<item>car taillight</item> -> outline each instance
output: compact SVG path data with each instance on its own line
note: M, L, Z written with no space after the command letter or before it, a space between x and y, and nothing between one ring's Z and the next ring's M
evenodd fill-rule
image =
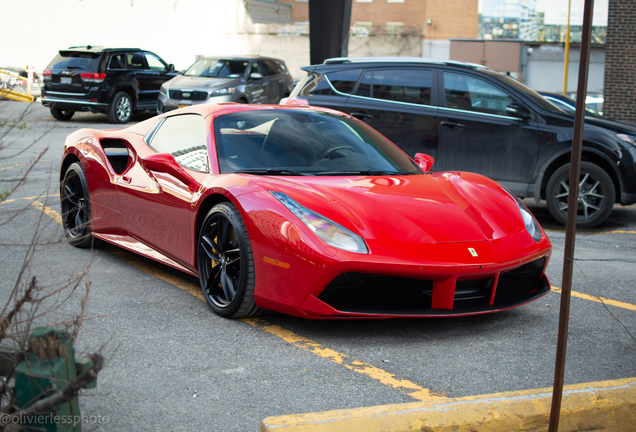
M43 80L46 81L50 81L52 78L52 71L50 70L44 70L42 74L43 76Z
M289 98L284 98L280 100L279 104L281 105L294 106L309 106L308 100L304 99L300 99L288 97Z
M88 82L96 83L100 83L105 79L106 75L105 73L82 73L80 76L83 81Z

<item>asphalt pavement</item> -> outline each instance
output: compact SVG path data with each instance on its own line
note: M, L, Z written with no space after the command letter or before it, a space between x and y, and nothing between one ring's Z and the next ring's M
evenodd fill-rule
M197 279L110 245L91 250L75 249L63 241L59 223L58 170L65 136L80 128L113 129L104 115L78 113L70 122L56 122L42 105L0 101L1 138L0 183L1 191L18 180L31 160L45 150L23 185L0 206L0 261L4 276L0 282L0 298L6 300L23 262L25 247L33 238L46 244L38 247L27 275L35 275L42 285L53 285L85 270L91 285L86 317L75 346L79 354L93 352L106 343L107 367L99 374L97 389L85 391L80 398L81 411L95 420L85 430L122 431L256 431L267 417L394 404L422 403L551 387L553 382L560 297L558 289L533 303L502 313L458 318L345 321L312 321L269 312L257 320L227 320L214 315L200 297ZM566 385L636 378L636 206L617 206L606 223L596 229L578 230L565 381ZM553 286L561 287L565 230L551 219L544 204L527 203L547 232L555 247L547 273ZM78 306L77 299L68 304L66 314L72 315ZM152 117L150 113L133 115L132 123Z

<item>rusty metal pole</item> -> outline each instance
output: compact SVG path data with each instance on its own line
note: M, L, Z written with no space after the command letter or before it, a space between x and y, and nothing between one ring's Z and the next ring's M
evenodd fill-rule
M584 8L582 36L580 54L575 117L570 170L568 204L561 298L554 383L549 426L548 432L557 432L558 428L563 390L570 306L573 266L576 231L577 210L579 197L579 184L582 149L582 141L585 111L585 103L588 79L593 7L595 0L585 0Z

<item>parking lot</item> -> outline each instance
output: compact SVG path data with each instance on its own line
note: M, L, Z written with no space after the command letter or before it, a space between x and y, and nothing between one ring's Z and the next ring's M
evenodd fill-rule
M5 134L9 125L0 128L4 149L0 159L0 190L11 186L37 154L48 149L16 193L0 205L0 240L3 271L0 294L4 300L11 290L31 237L52 242L37 249L30 271L45 286L87 269L91 287L87 317L75 347L79 354L93 352L109 340L104 352L108 359L96 389L85 391L79 400L84 414L102 417L104 424L93 424L94 430L189 430L257 431L262 420L270 416L420 401L549 387L553 384L565 229L554 222L543 203L525 202L552 239L554 250L547 273L554 290L536 302L504 312L479 316L433 319L314 321L270 313L256 319L228 320L214 315L202 299L197 279L108 244L92 251L73 248L60 239L62 235L57 180L64 137L80 128L112 128L105 115L77 113L70 122L55 121L42 105L0 101L0 119L16 119L21 126ZM577 232L565 385L636 377L636 206L616 206L609 219L598 227ZM148 118L153 114L133 114L132 123ZM13 155L30 146L27 151L7 159L5 154Z

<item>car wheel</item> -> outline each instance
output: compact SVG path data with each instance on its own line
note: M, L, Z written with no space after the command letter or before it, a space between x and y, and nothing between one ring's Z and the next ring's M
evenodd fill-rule
M115 96L109 108L108 114L108 118L109 122L114 123L122 124L127 123L130 119L132 112L132 101L130 97L127 93L123 92L118 92Z
M60 191L62 222L64 232L70 244L79 248L85 248L92 245L96 246L99 242L92 237L90 225L91 215L91 206L87 182L84 172L80 163L76 162L69 166L60 185Z
M211 209L203 222L198 239L197 262L200 283L205 299L212 310L218 315L229 318L241 318L259 315L263 310L256 305L254 297L255 277L254 262L249 237L243 220L239 212L232 203L220 203Z
M50 111L53 117L58 120L66 121L70 120L73 116L75 112L76 111L66 110L61 110L57 108L52 107L51 106Z
M601 167L589 162L581 162L581 168L579 186L579 196L577 208L577 227L594 227L605 221L612 210L615 200L615 190L613 182L607 173ZM547 185L546 194L547 206L552 216L561 224L566 225L568 205L569 181L570 164L566 164L557 170L551 177Z

